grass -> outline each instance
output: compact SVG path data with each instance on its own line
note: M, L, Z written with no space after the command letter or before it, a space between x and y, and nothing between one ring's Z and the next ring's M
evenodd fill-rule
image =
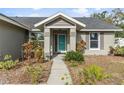
M103 68L105 72L106 73L111 74L111 78L106 79L101 81L96 82L96 84L99 84L110 85L108 84L113 85L119 85L124 84L124 57L114 56L85 56L85 64L80 64L74 67L70 65L72 64L68 62L65 62L67 65L71 75L72 76L73 84L80 84L80 78L78 74L79 74L80 69L85 68L85 67L90 65L93 64L97 65Z

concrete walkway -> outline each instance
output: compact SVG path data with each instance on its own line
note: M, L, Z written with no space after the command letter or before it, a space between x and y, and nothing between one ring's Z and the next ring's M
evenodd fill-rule
M50 76L47 83L49 85L68 85L72 84L72 80L68 70L63 60L62 60L64 55L62 54L61 54L57 55L57 56L53 58L53 63Z

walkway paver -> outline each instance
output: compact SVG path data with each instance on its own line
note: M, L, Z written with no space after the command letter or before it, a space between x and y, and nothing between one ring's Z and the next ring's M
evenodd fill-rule
M68 70L66 66L66 65L63 60L62 60L64 55L62 54L61 54L57 55L57 56L53 58L53 64L51 69L51 73L47 83L49 85L63 85L70 84L68 85L72 84L72 80Z

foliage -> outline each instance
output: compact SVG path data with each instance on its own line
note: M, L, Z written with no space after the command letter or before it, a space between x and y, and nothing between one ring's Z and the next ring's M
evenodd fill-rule
M34 52L36 60L36 62L39 62L40 60L44 61L42 60L43 58L43 49L39 46L35 48L35 52Z
M13 61L8 61L4 62L0 62L0 69L4 69L8 70L16 66L17 63Z
M60 77L62 81L63 80L65 84L66 85L71 85L72 84L71 77L69 74L66 73L64 74Z
M11 60L12 58L13 57L9 54L7 54L4 56L4 60Z
M28 43L25 43L22 45L24 54L24 59L27 59L29 62L33 54L32 51L33 53L32 49L33 51L33 44L30 42L26 42Z
M39 66L28 66L27 68L27 72L31 79L32 84L36 84L40 81L38 81L42 75L42 71L43 71L42 65L37 65Z
M77 45L77 51L82 52L80 53L84 53L86 48L86 42L83 40L82 40L78 42Z
M124 38L124 32L123 31L121 32L117 31L116 33L115 31L115 37L119 37Z
M5 54L4 61L0 62L0 69L3 69L8 70L16 66L17 64L18 63L12 60L12 56L8 54L6 56Z
M32 41L30 41L26 43L25 43L21 46L23 47L24 59L27 59L29 62L31 58L35 58L37 63L38 62L41 60L43 61L43 50L41 46L40 47L40 42L36 40Z
M30 38L29 36L30 40L39 40L37 41L42 40L45 39L43 37L43 33L41 32L33 32L32 34L31 32Z
M113 54L115 50L111 45L109 48L109 51L110 49L109 54Z
M124 29L124 12L119 8L115 8L117 9L113 9L110 13L108 11L104 11L100 13L95 13L91 15L91 17L105 21L105 22L113 24L120 27L120 28ZM115 32L115 37L119 37L124 38L124 32Z
M96 65L91 65L87 67L86 67L82 70L79 72L80 77L84 76L83 77L84 79L81 78L81 83L84 84L94 84L97 82L95 81L100 81L104 79L109 77L109 75L104 73L103 69L100 67Z
M77 61L70 61L70 66L73 67L77 67L78 65Z
M76 61L80 63L80 62L84 61L84 57L83 54L77 51L69 51L71 52L67 52L65 55L65 60L68 61Z
M115 55L120 56L124 56L124 47L117 46L115 49L114 54Z
M33 46L33 50L34 49L41 45L41 42L37 40L32 40L31 42Z
M100 13L95 13L91 15L91 17L105 21L108 23L112 23L112 20L110 16L107 11L104 11Z

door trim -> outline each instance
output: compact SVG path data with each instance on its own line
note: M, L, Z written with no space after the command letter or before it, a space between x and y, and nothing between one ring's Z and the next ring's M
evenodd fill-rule
M57 34L57 52L61 53L65 53L67 51L66 48L66 34ZM60 51L59 48L59 37L60 35L64 35L65 37L65 51Z

